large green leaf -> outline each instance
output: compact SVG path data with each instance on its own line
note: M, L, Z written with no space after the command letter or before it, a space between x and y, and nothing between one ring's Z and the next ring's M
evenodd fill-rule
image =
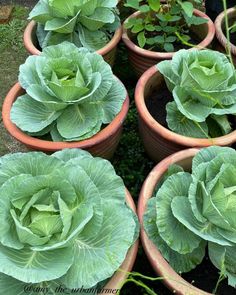
M194 176L193 175L193 180L191 184L190 183L188 198L191 205L192 212L197 220L200 222L206 222L207 220L203 215L202 211L203 207L203 193L202 182L198 180L198 178ZM201 163L198 170L205 169L206 163Z
M101 78L102 78L101 84L95 92L90 99L92 101L100 100L105 97L112 86L113 82L114 82L114 78L111 67L108 63L104 63L104 61L101 55L89 53L88 56L89 59L92 67L93 72L98 72L101 74Z
M54 18L46 22L44 29L47 31L52 31L65 34L71 33L74 31L77 21L80 11L72 18L71 19L55 18Z
M177 1L181 6L184 11L188 17L192 17L194 8L192 3L187 1L183 2L181 1Z
M97 103L102 107L103 116L102 117L102 121L105 125L106 124L110 123L120 111L121 109L127 94L126 90L122 84L118 79L114 77L113 83L109 91L106 96L101 99L100 102L98 99Z
M79 33L79 38L82 45L87 48L91 51L96 51L102 48L107 44L109 40L105 33L106 32L104 32L100 30L95 31L91 31L82 26L83 25L78 24L77 27L77 29Z
M206 172L206 183L210 183L213 179L215 179L220 172L222 165L230 164L235 166L236 164L236 154L234 150L228 148L228 151L225 150L225 152L220 153L214 158L211 161L207 167Z
M225 195L223 185L219 182L217 182L215 187L214 188L210 193L206 190L205 185L201 182L202 190L203 194L201 195L203 196L202 211L203 216L211 223L216 226L220 229L229 230L231 230L231 226L224 213L225 213L225 202L227 199Z
M203 239L207 241L218 243L218 244L226 246L231 245L231 243L220 235L218 232L217 227L215 226L211 223L207 221L206 223L201 222L195 218L191 210L191 206L189 200L185 197L180 197L182 196L178 197L175 197L172 202L171 205L172 211L174 216L184 225L191 231Z
M52 96L46 92L44 88L40 85L34 84L27 88L27 94L35 100L42 103L42 104L46 106L49 110L56 111L63 109L67 106L67 104L63 102L61 102L54 96Z
M88 93L89 89L86 87L79 87L75 85L61 85L57 83L53 82L49 82L49 86L57 98L61 99L62 102L70 102L78 100L86 94Z
M98 121L96 125L88 132L83 135L78 137L74 137L72 138L66 139L67 142L78 141L79 141L83 140L88 139L97 134L101 129L101 123L103 122L99 121ZM65 139L62 139L62 141L65 141Z
M59 111L53 111L49 109L41 103L40 103L33 99L27 94L18 98L14 103L11 110L11 118L12 122L16 124L18 127L24 131L31 132L36 132L40 131L45 128L58 118L62 113Z
M103 218L103 214L101 204L101 199L99 191L95 184L91 180L87 173L81 167L76 164L71 164L66 167L68 169L63 169L62 174L66 179L70 179L70 182L73 186L76 193L77 197L73 210L77 207L81 207L81 204L88 205L92 204L94 211L92 219L89 221L89 225L86 225L93 236L100 229L102 222Z
M63 162L55 157L49 157L45 154L41 152L29 152L27 153L17 153L6 155L0 158L0 186L2 186L6 181L12 177L23 174L30 174L33 176L46 175L50 174L58 169L60 170L63 166Z
M78 157L68 161L66 166L72 164L81 166L90 178L97 188L100 194L103 204L110 200L114 203L120 204L124 204L125 200L125 189L123 181L116 173L113 167L110 162L104 159L98 158L82 157Z
M73 262L74 257L74 253L73 249L69 247L57 249L52 251L45 251L41 252L33 251L26 247L21 250L17 250L6 247L0 245L0 258L2 262L0 266L0 271L5 274L13 277L21 281L28 283L36 283L56 279L60 277L66 273L71 266Z
M159 234L158 229L156 225L156 211L155 206L156 202L155 198L151 198L148 202L146 211L144 215L143 222L145 230L149 238L154 244L164 257L170 264L174 269L177 273L187 272L195 268L199 264L200 264L205 254L205 244L202 240L198 248L194 249L192 253L184 254L180 254L169 247L161 237Z
M190 120L198 122L205 122L206 119L212 111L212 108L208 107L204 105L199 101L193 98L191 91L187 91L187 90L179 86L176 86L173 91L173 96L177 106L178 110L186 117Z
M220 116L212 114L207 118L207 123L211 137L218 137L230 133L232 129L230 125L229 119L228 119L227 115Z
M79 5L81 1L75 0L71 0L66 2L62 0L49 0L50 4L51 11L52 11L54 15L58 17L65 18L68 16L74 16L76 13L75 6L79 6Z
M235 257L236 246L230 247L223 247L214 243L209 243L208 249L210 258L212 263L228 277L228 284L234 288L236 287L236 255Z
M159 10L161 5L160 0L148 0L148 3L152 10L156 12L160 11Z
M192 161L192 170L194 174L195 168L196 170L198 166L203 163L208 163L212 160L217 156L222 153L226 153L235 154L235 152L232 148L226 147L210 146L212 147L205 148L200 150L194 157Z
M85 15L89 16L93 14L98 5L98 0L87 0L83 2L86 2L82 5L81 10L83 15Z
M36 21L36 22L43 23L43 24L47 21L52 19L53 17L54 16L50 15L50 8L47 0L40 0L31 11L29 15L29 19L32 19Z
M187 198L189 188L192 178L190 174L185 172L181 172L171 176L164 182L162 186L157 193L156 198L156 224L158 228L158 231L161 237L167 244L171 249L180 253L181 254L185 254L190 253L199 246L201 239L193 233L181 223L174 217L172 212L171 205L172 200L177 196L183 196Z
M78 104L69 106L57 120L57 128L62 137L67 138L74 138L82 136L86 133L90 131L100 120L99 119L101 112L100 108L93 104ZM101 122L100 125L101 128Z
M19 68L19 78L18 76L19 82L24 89L26 89L30 86L34 84L40 84L40 79L38 75L36 64L36 60L37 60L35 56L29 56L26 60L24 64L22 64Z
M201 122L199 123L195 121L190 120L179 111L175 101L173 102L169 102L166 106L167 113L167 117L166 120L170 129L175 132L182 135L197 138L207 138L208 136L208 128L206 123L205 122Z
M91 236L90 232L85 229L74 241L75 255L74 263L70 269L60 281L70 288L83 286L85 289L93 286L97 283L111 276L119 267L125 258L127 252L133 241L133 237L136 229L136 224L130 211L123 206L118 205L113 202L107 200L103 205L103 210L104 214L103 225L96 235ZM95 276L91 276L91 273L96 274Z
M173 91L173 88L174 90L176 83L178 86L178 82L179 78L177 74L173 71L171 63L168 61L162 61L156 65L157 68L164 77L166 84L169 90L169 91Z
M85 15L80 15L79 18L80 23L85 27L91 31L96 31L102 27L103 27L105 23L113 23L115 20L115 16L111 9L104 7L97 7L92 15L87 16Z
M98 6L102 7L106 7L111 8L116 7L117 3L118 5L118 0L97 0Z
M80 149L64 149L62 150L61 150L52 154L52 156L57 158L61 160L66 163L67 162L73 159L78 158L80 159L84 157L91 158L89 159L93 158L91 154L88 152L84 150ZM73 161L71 161L71 164L73 164Z

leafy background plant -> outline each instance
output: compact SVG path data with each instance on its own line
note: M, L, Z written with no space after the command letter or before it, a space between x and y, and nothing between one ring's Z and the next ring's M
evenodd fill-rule
M199 25L206 22L205 18L198 17L193 14L194 7L193 3L196 5L202 4L201 1L193 1L167 0L165 5L159 0L149 0L145 1L139 0L127 0L126 7L130 7L142 13L143 17L131 18L125 23L125 27L130 30L137 40L139 47L151 50L171 52L176 50L178 43L181 44L184 40L186 43L191 40L189 27L192 25Z

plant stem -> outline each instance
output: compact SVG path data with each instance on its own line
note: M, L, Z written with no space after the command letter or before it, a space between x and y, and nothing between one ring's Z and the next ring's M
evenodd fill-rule
M226 51L230 60L231 63L234 67L234 65L231 52L230 43L230 36L229 21L227 11L227 5L226 0L222 0L223 4L224 12L225 23L226 33L227 43L226 47Z

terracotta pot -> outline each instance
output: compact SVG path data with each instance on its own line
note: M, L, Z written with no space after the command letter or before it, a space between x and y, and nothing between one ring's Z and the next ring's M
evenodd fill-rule
M120 267L121 271L118 270L112 277L105 286L104 289L120 289L121 286L123 282L127 277L127 272L131 271L135 261L137 255L139 243L138 239L134 245L130 248L126 256L126 258ZM133 200L128 190L126 190L126 202L131 209L136 213L136 208ZM114 291L113 293L111 292L105 291L101 293L98 294L101 295L105 294L108 295L114 295Z
M162 75L161 75L156 66L153 66L142 75L137 84L135 91L135 101L139 116L139 129L146 150L149 156L155 161L159 161L168 156L180 150L190 147L205 147L213 145L225 146L229 146L236 142L236 130L226 135L220 137L209 139L193 138L180 135L164 127L153 118L146 107L146 102L151 96L153 92L159 91L166 84Z
M24 32L24 38L23 36L24 44L24 45L28 52L33 55L37 55L41 54L40 46L39 46L36 34L36 30L37 24L35 21L30 21L27 26ZM122 27L119 27L115 32L114 36L106 46L96 51L99 54L103 56L104 60L110 64L112 66L113 66L115 59L117 47L122 35Z
M174 52L157 52L144 49L138 47L135 43L130 40L131 34L130 30L125 29L123 23L123 32L122 39L128 49L129 59L132 66L137 76L140 77L147 69L161 61L169 59L173 57ZM197 26L191 26L191 31L202 40L198 45L193 48L202 49L208 47L211 43L214 37L215 33L215 29L213 23L207 15L200 11L195 9L194 11L194 15L209 19L207 23ZM127 18L125 22L126 22L131 18L140 17L142 13L136 12Z
M167 171L168 167L172 164L176 164L181 165L184 169L189 170L191 167L192 157L199 151L196 149L188 149L183 151L176 153L166 158L157 165L152 170L147 177L143 185L139 196L138 209L138 215L141 227L141 239L144 250L151 264L157 275L164 278L164 282L168 288L176 294L183 295L209 295L210 293L205 292L195 287L186 281L179 275L178 275L163 257L161 253L148 237L144 229L143 224L143 216L145 212L147 203L150 198L151 198L157 184L160 180L163 174Z
M227 44L227 39L224 32L223 32L225 28L225 19L224 10L223 12L219 14L215 21L216 35L217 41L219 42L216 42L215 49L221 52L226 52ZM235 8L231 8L227 10L228 20L229 18L229 24L232 25L236 20L236 10ZM231 43L230 42L230 47L234 63L236 66L236 45L234 45Z
M99 132L90 138L85 140L74 142L58 142L48 141L36 138L28 135L19 129L10 119L10 113L13 102L17 99L17 97L26 92L22 89L19 83L16 83L9 92L6 97L3 103L2 112L2 116L5 127L11 135L19 141L24 144L31 149L36 150L47 152L54 152L66 148L80 148L89 151L92 155L96 156L100 156L104 158L110 159L113 155L116 149L120 139L122 131L123 123L125 119L128 112L129 106L129 100L128 93L121 110L119 114L114 118L114 120Z

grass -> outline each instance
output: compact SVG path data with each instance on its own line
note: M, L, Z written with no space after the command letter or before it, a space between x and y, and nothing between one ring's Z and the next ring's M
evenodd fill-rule
M4 98L9 90L17 81L19 65L24 62L28 55L23 45L23 32L25 27L27 23L26 19L29 11L29 9L21 6L15 6L13 11L11 20L8 24L4 24L0 25L0 69L2 69L0 72L0 110L2 109L2 105ZM2 118L0 118L0 155L10 152L18 151L21 150L25 152L26 148L14 140L5 130L2 122Z

